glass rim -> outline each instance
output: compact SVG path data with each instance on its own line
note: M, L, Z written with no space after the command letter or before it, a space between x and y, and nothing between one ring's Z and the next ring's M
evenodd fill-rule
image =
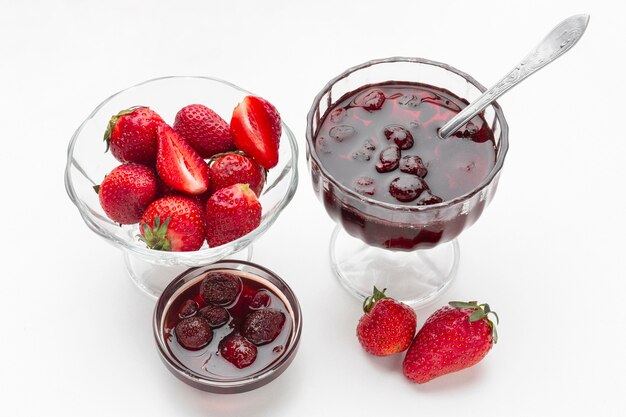
M198 262L205 258L210 258L216 256L227 256L246 247L256 238L264 233L276 220L278 216L294 197L298 183L298 169L297 165L298 147L295 136L289 127L281 119L281 125L290 147L291 157L282 170L289 168L291 172L290 182L287 191L272 209L272 213L262 221L259 226L247 234L235 240L221 246L204 248L196 251L182 252L176 252L158 251L133 244L132 240L120 238L99 225L91 211L76 193L72 178L71 169L73 165L82 172L80 165L76 164L73 155L76 143L86 124L108 103L119 95L147 84L154 82L172 79L181 79L204 80L220 83L247 95L256 95L232 83L221 79L205 76L175 75L158 77L140 82L116 92L97 105L94 109L79 126L71 137L67 150L67 159L64 174L64 180L66 191L71 201L77 208L86 225L94 232L108 241L140 256L145 259L158 258L159 261L176 260L176 263L193 262ZM276 181L282 181L284 174L281 173Z
M313 122L318 106L325 94L329 92L334 84L346 78L354 72L380 64L401 63L412 63L429 65L441 68L461 77L478 89L481 93L487 90L484 86L468 74L444 63L423 58L395 56L386 58L370 60L347 69L329 81L315 97L312 105L307 115L306 139L309 150L308 154L316 163L325 178L337 188L352 197L372 205L396 211L415 212L427 212L447 208L469 199L487 187L501 171L508 149L508 126L501 107L495 100L489 105L493 107L500 125L501 132L496 154L496 160L494 166L486 177L475 188L460 196L439 203L420 206L410 206L383 202L360 194L337 181L328 171L321 162L317 154L314 141Z

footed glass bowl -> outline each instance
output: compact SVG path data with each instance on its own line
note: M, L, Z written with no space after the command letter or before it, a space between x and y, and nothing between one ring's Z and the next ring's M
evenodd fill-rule
M328 82L315 98L307 118L307 157L314 190L329 215L337 224L330 243L331 266L342 284L353 296L362 299L372 293L373 286L388 289L387 294L415 307L430 303L449 286L456 274L459 262L459 246L455 238L477 220L494 195L508 148L508 127L502 111L496 102L485 108L484 118L495 137L495 164L482 182L465 194L437 204L418 206L394 204L380 201L358 193L335 178L324 165L316 144L320 127L330 111L349 94L371 85L396 82L430 85L451 93L471 103L486 89L470 76L448 65L418 58L395 57L370 61L349 69Z
M103 137L109 118L123 109L139 105L147 106L159 113L167 123L171 125L178 110L187 105L197 103L207 105L228 122L234 108L249 92L229 82L208 77L172 76L146 81L116 93L99 104L75 132L69 143L65 179L67 193L89 228L107 241L123 250L126 266L130 277L139 288L154 298L158 297L171 280L187 268L207 265L244 250L243 258L250 260L252 252L251 243L267 231L294 196L298 183L297 162L298 149L294 135L283 121L278 165L268 172L267 181L259 199L263 209L261 225L245 236L222 246L210 248L205 244L200 250L191 252L166 252L149 249L138 239L139 229L137 224L121 226L108 218L100 206L98 196L93 189L115 167L120 164L109 152L105 153Z

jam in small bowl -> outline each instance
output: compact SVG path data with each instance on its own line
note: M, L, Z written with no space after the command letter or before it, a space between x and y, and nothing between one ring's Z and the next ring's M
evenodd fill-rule
M282 373L292 361L297 350L302 327L301 313L298 301L289 286L278 276L265 268L249 262L224 260L208 266L191 269L179 276L167 287L158 301L154 316L153 329L161 358L170 371L177 377L188 384L202 390L219 393L235 393L248 391L266 384Z

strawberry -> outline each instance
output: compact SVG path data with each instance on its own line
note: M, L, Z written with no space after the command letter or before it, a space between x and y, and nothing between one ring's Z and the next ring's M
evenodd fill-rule
M104 140L107 147L105 152L110 149L114 157L121 162L132 162L152 167L155 165L157 154L157 129L160 124L164 123L163 119L155 112L147 107L138 106L121 111L110 119L104 136Z
M161 124L157 130L158 144L157 165L157 171L161 179L169 186L177 190L193 195L198 195L204 193L209 187L210 179L208 166L202 158L170 127L165 124Z
M256 96L246 96L237 106L233 112L230 126L234 139L235 146L247 154L263 167L269 170L278 164L278 153L281 134L281 125L280 116L274 106L264 99Z
M184 349L196 351L202 348L210 343L213 338L213 331L209 324L204 318L195 316L197 317L189 317L182 320L177 324L174 330L177 340Z
M176 114L173 127L175 131L184 138L191 147L195 149L202 158L209 158L215 154L227 152L235 149L233 137L231 133L229 124L216 113L212 110L205 106L200 104L193 104L184 107Z
M204 213L206 202L210 196L208 189L205 193L198 195L189 195L181 192L173 188L168 185L162 180L157 176L157 188L158 194L157 198L160 198L168 196L182 196L187 197L191 199L196 202L200 210Z
M261 221L262 208L255 194L247 184L237 184L221 189L211 196L207 202L206 209L206 240L210 247L216 247L234 240L248 233L258 227Z
M271 296L267 290L262 289L257 291L251 301L250 300L249 308L253 310L259 309L264 307L268 307L271 303Z
M238 333L231 333L219 342L219 352L222 357L238 368L241 369L251 365L256 360L257 354L257 347Z
M404 375L416 383L424 383L442 375L458 371L472 366L482 360L497 340L497 335L494 324L488 317L491 312L498 322L497 314L491 311L488 304L478 304L474 302L452 302L436 311L430 316L416 336L404 359L403 366Z
M364 350L371 354L378 356L385 356L401 352L407 349L411 343L416 329L416 314L410 307L385 295L385 288L381 292L374 286L373 295L365 299L363 306L364 313L357 326L357 337Z
M157 184L158 196L159 198L171 195L177 195L181 194L179 191L171 187L167 184L159 177L157 175Z
M198 314L206 320L212 328L218 328L222 326L227 323L230 318L229 312L223 307L219 306L212 305L208 305L200 310L199 310Z
M205 302L209 304L220 305L228 305L233 303L242 291L242 281L237 275L226 272L212 271L207 273L200 286L200 293Z
M120 224L133 224L139 221L146 207L157 198L157 177L153 170L143 165L128 163L117 167L108 174L100 185L94 187L99 196L100 203L107 216L112 220Z
M140 227L141 238L150 249L169 251L193 251L199 249L204 242L205 228L204 216L200 204L192 198L172 195L158 199L148 206L141 218Z
M253 160L247 156L236 153L230 153L218 156L210 165L210 175L211 179L210 190L213 193L218 190L238 183L248 184L258 197L259 197L265 182L266 174L265 170Z
M197 302L191 299L189 299L184 302L180 308L178 316L182 319L194 316L198 311L199 306Z
M286 320L285 314L275 309L267 308L254 311L247 315L242 325L241 333L248 340L256 345L263 345L272 342L281 332Z

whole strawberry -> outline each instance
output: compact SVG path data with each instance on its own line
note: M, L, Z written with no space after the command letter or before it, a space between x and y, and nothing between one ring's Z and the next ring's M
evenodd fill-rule
M236 153L229 153L217 157L210 165L210 172L211 182L210 186L211 194L220 189L239 183L248 184L258 197L260 195L266 179L265 170L249 157Z
M373 295L365 299L363 306L364 313L357 326L357 336L361 345L368 353L378 356L385 356L401 352L407 349L411 343L416 329L416 314L410 307L385 295L385 289L381 291L374 287Z
M244 152L266 169L270 169L277 165L279 156L279 143L282 131L280 115L274 106L265 99L254 96L246 96L236 107L233 112L230 124L235 146Z
M120 224L133 224L139 221L146 207L157 198L157 178L153 170L143 165L128 163L117 167L108 174L99 186L94 187L98 195L101 206L110 219Z
M233 137L231 133L229 124L216 113L212 110L205 106L200 104L194 104L183 107L176 115L173 127L185 140L193 148L197 151L202 158L209 158L215 154L227 152L235 149Z
M204 193L209 188L210 176L209 169L206 163L190 145L186 143L184 139L170 127L165 124L161 124L157 130L158 144L157 163L156 165L159 176L167 186L179 191L192 195L199 195Z
M487 316L492 313L497 319L497 315L491 311L488 304L479 304L473 302L450 302L448 306L442 307L431 315L417 334L405 357L403 364L403 373L415 383L425 383L437 377L473 366L484 358L498 338L493 322Z
M157 136L156 131L158 126L165 121L155 112L147 107L140 107L133 107L121 111L110 119L104 136L104 140L107 146L106 150L110 150L114 157L121 162L133 162L151 167L155 166L157 154Z
M204 242L205 230L205 223L203 210L196 198L172 195L157 200L148 206L141 218L140 225L141 238L151 249L167 251L191 251L198 250Z
M210 247L216 247L232 241L248 233L258 227L261 221L262 208L255 194L247 184L236 184L219 190L208 199L206 207L206 240Z

